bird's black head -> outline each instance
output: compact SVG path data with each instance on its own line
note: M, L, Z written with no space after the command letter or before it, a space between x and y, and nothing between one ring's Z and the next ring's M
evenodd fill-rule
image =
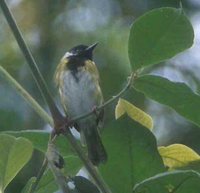
M96 44L93 44L89 46L84 45L80 45L76 46L69 50L68 55L69 58L73 58L76 57L81 58L88 59L92 60L93 56L93 51L95 47L96 47L98 43L94 43Z

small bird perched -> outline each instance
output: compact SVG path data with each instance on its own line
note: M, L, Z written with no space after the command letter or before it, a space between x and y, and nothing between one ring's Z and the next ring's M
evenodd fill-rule
M99 83L99 74L96 66L92 59L93 51L97 44L97 43L90 46L79 45L66 52L62 59L57 67L55 75L55 81L58 87L60 96L61 102L67 115L72 118L76 117L83 114L91 111L103 103L103 97ZM103 109L101 112L97 112L83 119L77 121L77 125L76 129L80 132L81 136L81 140L85 142L87 146L88 152L88 156L91 161L94 165L98 165L100 163L104 163L107 159L107 155L104 147L100 138L98 128L103 121Z

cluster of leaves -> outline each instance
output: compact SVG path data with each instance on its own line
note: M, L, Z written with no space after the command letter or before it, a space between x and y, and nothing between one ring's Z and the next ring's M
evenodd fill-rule
M188 147L177 143L167 147L157 147L156 140L150 129L153 127L153 122L150 116L125 100L120 99L116 108L116 120L105 126L104 132L102 137L109 156L109 160L106 164L99 167L100 172L112 191L116 193L128 192L142 193L140 192L151 193L161 192L164 193L174 192L183 193L189 192L198 193L200 186L200 174L197 169L200 156ZM173 82L163 77L150 75L141 75L142 69L168 59L188 48L192 45L194 36L193 29L189 21L181 9L167 8L161 8L150 11L136 20L132 26L130 32L128 49L130 62L132 69L137 76L134 80L132 87L142 93L147 97L172 108L181 115L198 126L200 126L199 106L200 100L200 96L194 93L186 84L182 83ZM11 131L7 131L0 135L0 148L1 152L0 163L0 192L4 192L6 187L30 158L34 148L46 154L49 133L42 131L23 131L17 132ZM61 136L56 141L56 145L65 161L65 170L68 175L75 175L82 166L77 156L72 152L66 139ZM43 176L36 191L38 193L49 192L53 192L57 190L57 186L50 172L47 171ZM76 178L75 185L83 188L78 190L79 193L89 192L94 193L100 192L95 188L82 178ZM35 178L31 178L24 189L22 193L28 193ZM191 164L193 169L188 170Z

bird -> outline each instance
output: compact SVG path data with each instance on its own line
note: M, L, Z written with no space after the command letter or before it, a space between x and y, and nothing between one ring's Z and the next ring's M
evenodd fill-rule
M99 82L99 73L96 65L93 59L93 51L98 43L93 44L88 46L82 44L74 47L65 53L61 60L56 69L55 76L55 82L57 86L61 102L65 112L70 118L73 118L94 110L94 113L86 118L78 120L75 125L76 130L80 132L81 142L87 146L88 156L93 165L97 166L101 163L105 163L107 160L107 153L101 139L99 131L103 124L104 112L103 110L95 111L96 107L103 104L103 96Z

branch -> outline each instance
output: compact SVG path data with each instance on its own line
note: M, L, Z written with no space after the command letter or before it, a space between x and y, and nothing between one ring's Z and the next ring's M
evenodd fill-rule
M46 158L48 161L48 165L54 176L54 178L58 185L60 190L62 190L63 193L68 193L72 192L68 186L67 183L67 179L63 173L61 169L63 168L63 164L62 166L60 164L60 155L54 144L51 142L48 143L48 148L46 154ZM62 167L59 167L58 165L59 165ZM57 166L56 165L57 164L58 164Z
M37 175L35 183L33 184L31 188L30 193L34 193L35 192L40 181L48 165L48 161L46 157L45 157L43 161L43 163ZM54 140L55 140L57 136L56 135L52 136L52 133L49 138L48 144L52 142L54 142Z
M12 76L2 67L0 65L0 75L14 88L15 88L18 93L23 97L42 119L48 123L52 126L53 126L53 122L52 118L48 115L32 97ZM76 140L72 135L70 131L71 130L66 130L69 132L65 133L65 137L70 141L70 143L77 153L79 157L82 161L88 171L98 186L101 188L102 192L107 193L111 193L111 192L100 175L99 174L96 169L87 157L86 157L81 148L76 141ZM132 73L128 82L126 86L114 97L110 99L100 106L97 107L98 111L104 108L116 100L122 95L130 88L135 77L133 73ZM32 188L32 193L36 190L38 184L47 166L47 160L45 159L43 164L40 170L35 183L33 187ZM90 112L73 119L75 121L79 120L77 119L82 119L90 115L94 112ZM49 138L54 141L55 137L53 139Z
M55 129L59 129L58 125L62 124L64 119L54 102L47 87L43 77L42 76L31 53L28 48L14 19L5 1L6 0L0 0L0 4L4 14L13 33L19 46L25 57L28 63L31 70L33 76L42 94L43 98L44 98L48 105L53 118ZM69 130L66 134L66 136L76 151L80 158L82 160L86 167L89 172L94 179L97 184L101 189L103 193L111 193L111 192L95 168L92 164L87 158ZM130 88L132 82L133 76L132 74L129 82L125 88L116 96L106 102L102 105L96 108L99 110L103 108L121 96L124 92ZM40 113L44 110L35 103L34 102L29 104L31 104L31 105L41 117L52 124L52 121L48 120L48 118L44 116ZM20 87L22 89L17 89L17 84L14 84L13 79L11 82L11 77L7 76L9 74L4 73L12 85L14 85L18 92L25 98L29 101L28 98L31 99L30 95L25 94L22 94L23 89ZM82 119L86 117L87 116L89 116L94 112L90 112L86 114L75 118L74 120ZM43 167L42 171L40 175L41 177L46 167ZM37 180L38 184L39 180Z
M0 74L12 87L16 89L16 90L29 104L39 115L42 119L49 123L52 127L53 123L53 122L51 118L40 106L24 88L7 72L4 68L0 66ZM111 193L111 192L100 175L98 173L96 169L87 157L83 152L81 147L78 144L76 140L71 133L67 128L68 133L65 134L66 138L69 140L71 145L77 153L79 157L98 186L99 186L103 193ZM36 181L32 187L31 192L32 193L35 191L43 174L46 169L47 165L47 159L45 159L37 176ZM55 135L53 139L51 135L50 140L54 141L56 137Z
M1 65L0 68L0 76L5 80L16 90L18 94L22 96L25 100L35 111L44 121L48 123L53 127L53 119L49 116L47 112L43 110L43 109L31 95L15 80ZM43 163L37 176L36 180L31 189L31 192L29 193L34 193L34 192L36 189L43 174L47 167L48 161L47 163L47 159L44 159Z
M120 98L132 85L132 83L136 77L137 75L132 72L129 78L127 85L115 96L111 98L105 102L101 105L96 107L96 110L99 111L115 101L116 100ZM95 113L93 112L95 111L91 111L89 112L84 114L76 117L72 118L72 121L75 122L81 119L83 119Z
M64 133L64 135L70 142L72 146L78 154L80 159L81 159L89 173L96 183L99 186L103 193L112 193L108 186L107 185L104 180L100 175L97 170L93 165L90 160L86 157L78 143L77 143L70 130L66 129L66 133ZM137 75L132 72L127 84L118 94L101 105L96 107L96 110L99 111L107 106L112 103L124 94L132 85L133 80L134 80L136 76ZM93 114L94 112L92 111L90 112L85 114L78 117L73 118L72 121L76 122L78 120L83 119Z
M0 3L2 10L13 33L20 48L24 55L31 70L31 72L44 99L48 105L54 121L54 124L57 125L63 120L63 116L62 115L55 104L48 89L43 77L40 72L34 59L24 40L20 31L5 1L6 0L0 0Z
M79 157L85 166L87 170L91 176L102 192L103 193L112 193L112 192L107 185L104 180L98 172L97 170L91 162L85 155L82 150L82 149L78 143L77 143L75 138L73 136L70 130L67 130L67 132L63 134L70 142L72 146L77 153Z

